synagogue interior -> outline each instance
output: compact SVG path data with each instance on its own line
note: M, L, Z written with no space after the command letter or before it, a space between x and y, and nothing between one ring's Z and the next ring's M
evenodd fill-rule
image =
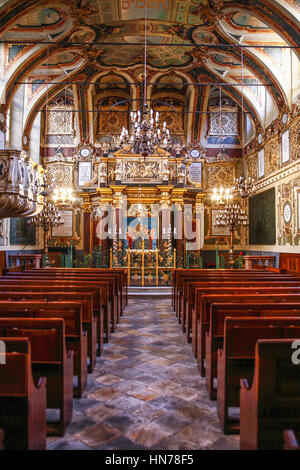
M1 0L0 13L0 450L100 450L105 451L300 450L300 0L139 0Z

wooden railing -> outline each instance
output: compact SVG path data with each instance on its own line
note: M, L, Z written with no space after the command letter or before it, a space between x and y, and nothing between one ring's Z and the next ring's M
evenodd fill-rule
M275 263L276 257L274 256L270 256L250 255L246 255L242 258L244 258L245 264L245 269L256 269L260 268L263 269L266 267L275 268Z
M291 272L300 273L300 253L280 253L279 262L279 268L282 269L286 270L287 272Z

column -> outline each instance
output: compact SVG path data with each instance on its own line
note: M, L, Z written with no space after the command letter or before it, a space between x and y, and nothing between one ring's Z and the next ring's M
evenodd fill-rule
M87 194L80 194L83 198L82 209L83 207L83 237L84 235L83 243L83 247L84 251L86 254L90 254L91 248L91 222L90 215L92 211L92 208L90 200L90 196Z
M113 191L114 223L113 250L113 262L119 266L123 266L124 241L126 237L124 223L124 216L127 210L126 203L123 199L123 192L126 187L125 185L119 185L115 186L111 186Z

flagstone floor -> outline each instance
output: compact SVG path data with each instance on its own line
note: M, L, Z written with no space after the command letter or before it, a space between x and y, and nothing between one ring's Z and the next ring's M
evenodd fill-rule
M97 361L97 365L93 374L89 374L88 386L82 399L74 399L73 419L63 438L49 437L47 445L48 449L61 450L141 450L145 449L168 450L227 449L239 449L239 436L233 435L224 436L221 431L216 413L216 402L211 402L208 398L204 381L199 374L191 350L191 345L187 344L183 333L172 310L170 300L142 299L131 299L122 318L109 344L104 345L104 353Z

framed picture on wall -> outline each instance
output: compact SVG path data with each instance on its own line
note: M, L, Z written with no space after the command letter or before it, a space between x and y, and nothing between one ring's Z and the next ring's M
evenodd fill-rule
M264 176L265 170L264 150L265 149L261 149L258 153L258 166L257 164L258 172L258 178L260 178Z
M79 161L78 166L78 186L83 186L87 183L89 183L92 178L92 162L90 161Z
M211 232L212 236L228 236L230 235L229 228L228 226L217 226L215 225L216 219L216 217L219 212L219 210L217 209L212 209L211 212Z
M61 225L56 227L52 227L52 237L72 237L73 235L73 210L61 210L58 212L60 212L62 219L64 223Z
M36 227L28 223L29 218L23 218L20 217L16 218L10 218L10 245L36 245Z
M290 159L290 148L289 133L289 129L282 134L282 141L281 150L282 162L283 164L289 161Z

